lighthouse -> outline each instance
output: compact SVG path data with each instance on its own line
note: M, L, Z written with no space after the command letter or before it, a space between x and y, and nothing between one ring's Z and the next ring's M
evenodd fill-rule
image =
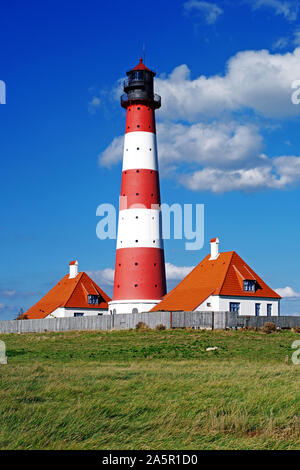
M113 299L109 304L110 313L137 313L149 311L159 302L166 293L166 286L164 252L162 233L161 208L155 119L155 110L161 107L161 98L154 93L154 81L155 73L144 65L141 58L139 64L127 73L127 78L124 83L124 93L121 98L121 106L126 109L126 122L119 215L114 284Z

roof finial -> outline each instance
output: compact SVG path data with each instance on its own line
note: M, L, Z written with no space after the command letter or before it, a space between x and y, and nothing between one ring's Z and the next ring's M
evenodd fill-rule
M146 57L146 48L145 43L144 41L142 48L142 54L144 63L145 63Z

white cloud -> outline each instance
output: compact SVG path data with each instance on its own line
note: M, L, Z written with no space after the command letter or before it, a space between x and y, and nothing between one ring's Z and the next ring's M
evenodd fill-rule
M169 169L170 164L176 165L182 164L183 158L185 163L189 163L208 164L213 167L221 165L225 167L233 167L240 164L247 165L249 161L263 162L265 158L260 152L262 145L262 138L254 125L243 125L233 122L226 123L216 122L208 124L199 123L190 125L176 124L168 122L157 124L160 162L160 167ZM103 166L110 166L122 160L123 146L123 136L115 138L99 157L99 163Z
M271 54L268 50L252 51L244 51L237 54L230 59L224 76L220 75L208 77L204 75L191 79L188 66L183 64L175 68L171 74L165 78L157 78L156 83L157 92L162 96L162 107L160 111L160 117L175 120L182 119L196 122L199 118L219 117L220 113L240 111L244 109L250 109L259 114L270 117L300 116L300 106L293 105L291 101L291 85L294 80L298 80L300 76L300 48L296 48L293 52L288 52L284 54Z
M297 19L299 8L299 0L282 1L284 0L250 0L251 5L253 10L256 10L264 7L268 7L273 9L276 15L283 15L286 19L290 21L294 21Z
M298 183L300 179L300 157L280 157L273 159L267 159L264 166L245 169L245 168L233 170L207 168L179 177L181 184L189 189L197 191L211 191L217 193L222 193L235 190L250 191L255 191L269 189L285 189Z
M124 136L118 136L120 137L115 137L111 143L102 153L98 155L98 160L100 165L103 166L110 167L115 164L121 161L122 159L123 150Z
M242 125L235 122L226 123L216 122L205 124L201 123L189 125L177 124L167 122L158 124L158 141L161 175L175 177L186 188L197 191L211 191L217 193L221 193L234 190L253 191L269 189L282 190L294 185L300 180L300 157L294 156L282 156L271 159L262 153L262 138L257 129L252 125ZM121 161L123 148L123 137L116 137L99 158L99 164L109 166Z
M87 273L95 282L99 284L100 288L103 285L112 286L114 281L114 269L110 268L105 268L107 269L92 271L88 271Z
M260 153L262 145L262 138L255 127L251 125L242 125L235 122L221 123L223 122L215 122L208 124L200 123L189 125L166 123L162 123L158 125L158 141L160 160L163 167L170 163L177 164L185 163L207 165L214 167L234 167L241 165L247 166L250 161L253 165L254 159L257 163L265 159Z
M210 2L197 0L188 0L188 1L184 3L184 7L185 11L189 13L191 12L195 13L195 11L199 13L204 15L205 21L209 24L213 24L218 20L219 16L223 14L223 10L216 4Z
M194 266L184 267L176 266L170 263L166 263L165 265L166 269L166 276L167 280L181 280L189 274L194 268Z
M88 111L92 114L94 114L98 108L99 108L101 104L101 100L97 96L93 96L89 103L88 104Z
M2 303L0 303L0 309L4 309L5 307L6 306Z
M296 292L292 287L288 286L286 286L288 287L275 289L278 294L282 297L284 298L288 298L293 299L291 298L297 299L295 298L300 298L300 292Z

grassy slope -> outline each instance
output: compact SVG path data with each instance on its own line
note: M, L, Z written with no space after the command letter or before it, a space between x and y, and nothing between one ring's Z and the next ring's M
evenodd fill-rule
M45 449L288 449L300 449L300 405L299 388L300 366L285 363L285 355L291 356L291 343L300 336L287 331L268 335L256 332L194 331L173 330L159 332L153 331L73 332L18 335L0 335L7 345L9 364L0 368L0 448ZM218 352L205 352L207 346L219 346Z

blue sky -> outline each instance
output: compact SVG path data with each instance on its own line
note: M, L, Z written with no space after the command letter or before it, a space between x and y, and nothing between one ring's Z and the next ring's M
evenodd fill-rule
M165 241L166 260L169 264L169 287L174 286L186 270L180 268L196 265L207 253L211 236L219 236L221 251L235 250L274 288L283 289L282 313L300 313L299 234L300 159L299 106L291 103L292 82L300 79L299 1L253 0L204 2L195 0L138 2L63 1L32 2L13 1L1 6L0 25L0 79L6 82L6 104L0 106L1 199L2 205L0 283L0 319L14 318L21 307L25 310L36 301L67 272L68 261L77 258L82 270L94 273L95 278L108 294L112 293L111 277L115 254L115 241L96 239L96 207L103 202L117 205L121 178L121 150L125 116L118 102L118 83L128 69L136 64L145 44L146 64L157 71L156 89L162 96L162 108L157 113L162 200L166 203L205 203L205 245L201 251L185 251L185 240Z

